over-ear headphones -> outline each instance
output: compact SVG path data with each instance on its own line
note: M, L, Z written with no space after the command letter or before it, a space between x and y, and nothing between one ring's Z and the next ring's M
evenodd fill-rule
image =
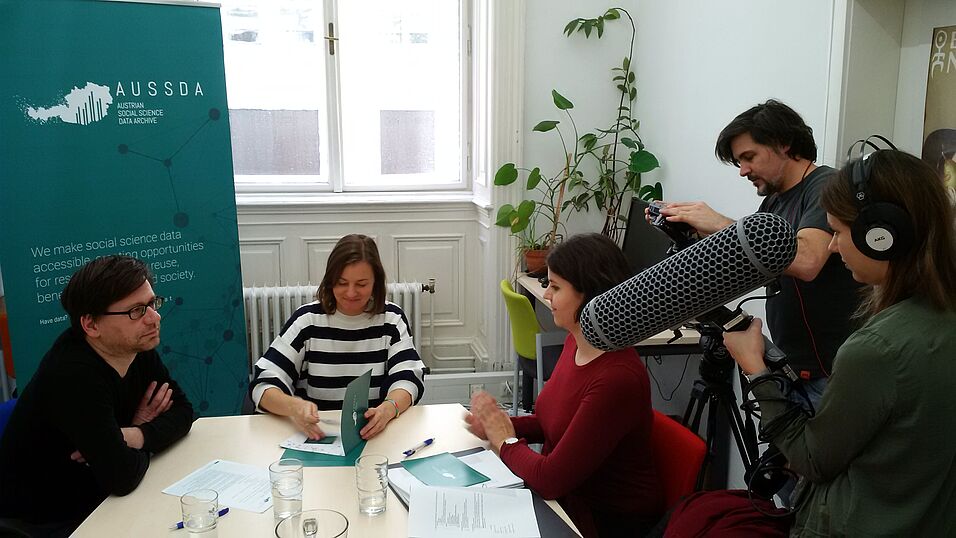
M849 163L847 173L860 212L851 227L852 240L857 249L869 258L884 261L897 258L912 247L914 240L913 228L909 213L897 204L873 200L868 187L869 176L872 165L871 159L877 152L889 149L897 150L894 144L881 135L872 135L866 138L858 140L851 145L847 152L848 159L852 158L853 148L859 144L859 153L857 159ZM877 139L886 144L889 148L881 148L870 140ZM864 155L867 145L876 151Z

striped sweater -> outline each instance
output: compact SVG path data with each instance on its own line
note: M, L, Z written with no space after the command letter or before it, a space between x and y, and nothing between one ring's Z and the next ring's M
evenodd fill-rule
M422 362L410 336L406 316L398 305L388 302L383 314L349 316L341 313L327 314L319 302L313 302L296 309L268 350L255 364L255 377L250 386L251 397L258 410L262 394L267 389L275 386L285 393L315 402L319 410L341 409L347 384L371 368L369 406L379 405L390 391L399 388L407 391L415 404L420 400L424 391Z

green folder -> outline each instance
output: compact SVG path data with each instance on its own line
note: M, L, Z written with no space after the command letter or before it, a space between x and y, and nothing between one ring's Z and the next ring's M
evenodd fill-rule
M343 402L340 421L342 442L345 453L349 454L358 444L364 444L360 435L361 430L369 421L363 416L369 407L368 398L371 376L371 368L348 384Z
M402 466L410 473L423 483L429 486L454 487L466 487L491 480L490 478L472 468L453 455L446 452L436 455L417 459L403 461Z
M368 408L368 397L371 375L371 369L348 384L343 402L340 422L342 442L346 455L341 456L286 449L281 458L296 458L303 462L303 466L310 467L318 467L353 466L365 447L366 441L361 438L360 431L368 422L364 415Z

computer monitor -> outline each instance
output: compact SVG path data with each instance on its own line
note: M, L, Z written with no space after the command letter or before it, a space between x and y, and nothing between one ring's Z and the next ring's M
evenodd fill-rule
M631 266L632 274L636 274L666 258L668 249L672 242L664 232L656 228L645 220L645 209L649 204L645 201L638 198L632 198L627 227L623 242L622 249Z

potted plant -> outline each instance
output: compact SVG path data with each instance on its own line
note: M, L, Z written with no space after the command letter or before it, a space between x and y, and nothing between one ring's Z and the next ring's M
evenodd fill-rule
M605 217L602 233L618 243L625 228L628 216L621 214L621 210L632 195L647 200L660 200L663 196L661 183L642 185L642 174L658 168L659 162L656 156L647 149L639 133L640 121L635 118L633 108L637 97L636 78L631 65L637 28L628 10L621 8L610 8L603 15L593 18L577 18L568 23L563 30L566 36L583 33L587 40L593 33L599 40L603 35L606 21L620 20L623 13L630 25L629 49L620 66L611 69L612 81L618 91L617 114L612 124L605 128L598 128L579 137L574 159L589 162L590 166L576 166L568 185L569 189L582 188L583 192L567 201L577 210L588 210L592 201Z
M557 127L560 122L552 120L544 120L531 129L535 132L546 132L555 130L558 134L565 151L566 159L563 167L556 174L549 176L541 173L540 166L530 169L517 167L514 163L506 163L495 173L494 186L505 186L513 184L519 178L519 171L526 172L525 191L535 196L523 198L517 206L505 204L500 207L496 215L496 225L508 227L513 235L519 239L518 250L525 255L525 262L528 272L535 272L543 268L547 251L563 236L564 224L561 220L561 213L568 205L565 199L567 194L569 179L576 173L571 163L573 154L569 152L563 135ZM552 89L552 95L555 106L560 110L568 111L574 105Z
M494 185L503 186L513 184L519 177L519 171L527 173L525 190L537 196L521 200L517 206L504 203L496 213L496 225L508 227L519 240L518 249L523 252L549 249L560 237L558 229L563 229L562 212L570 208L577 211L590 209L591 201L606 216L601 232L617 242L626 226L627 216L619 213L629 196L639 196L645 200L662 199L662 188L659 182L653 185L642 185L641 174L660 167L656 156L648 150L638 132L640 122L634 118L632 109L637 93L630 59L637 31L632 18L624 8L610 8L602 15L591 19L577 18L567 24L563 32L569 37L576 32L583 32L587 39L593 33L599 38L603 36L605 21L620 20L622 12L630 23L631 35L628 53L619 67L612 68L612 81L619 93L615 119L610 126L580 134L572 116L573 103L553 89L552 98L555 107L567 116L570 126L563 133L558 120L544 120L534 125L533 132L557 132L566 159L560 171L552 176L542 175L540 167L520 168L513 163L505 163L495 174ZM546 230L537 229L544 222Z

